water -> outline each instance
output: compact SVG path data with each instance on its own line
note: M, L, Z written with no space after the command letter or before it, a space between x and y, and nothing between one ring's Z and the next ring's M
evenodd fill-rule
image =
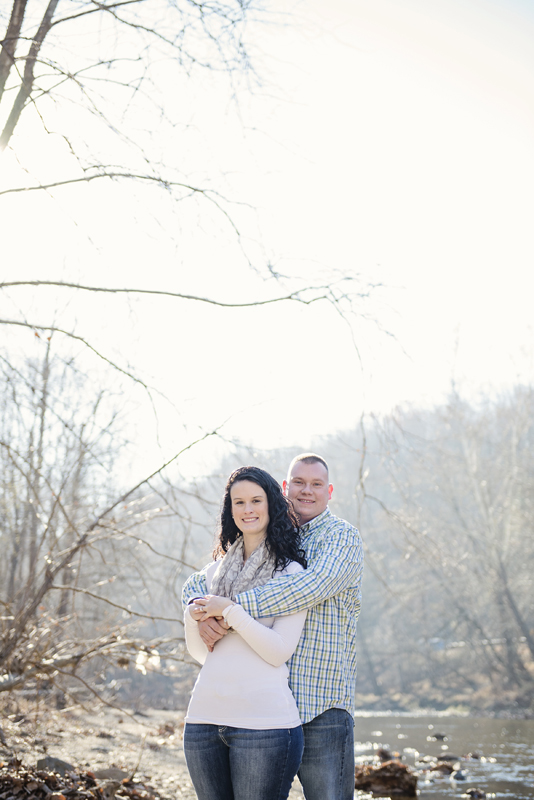
M479 788L486 792L488 797L510 800L525 800L534 798L534 720L510 720L436 715L420 716L388 714L356 717L355 723L356 763L366 762L365 756L372 756L380 746L402 754L404 763L414 768L418 754L436 756L441 754L456 755L461 758L461 769L466 772L466 780L455 782L448 776L430 779L420 775L418 786L420 800L448 800L461 797L468 788ZM431 740L435 734L445 734L446 740ZM480 759L464 759L470 753L480 754ZM357 792L355 797L361 798L369 796Z

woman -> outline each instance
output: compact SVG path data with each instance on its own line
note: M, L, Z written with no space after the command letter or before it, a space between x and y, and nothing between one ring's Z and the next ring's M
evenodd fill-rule
M196 599L185 611L186 644L191 655L203 665L194 688L186 717L184 748L188 768L199 800L286 800L302 757L303 735L297 707L288 685L288 670L285 663L295 650L305 621L306 611L283 617L254 620L235 601L237 594L268 582L273 576L291 574L305 568L306 562L300 544L297 518L277 482L265 471L255 467L241 467L230 476L224 493L218 542L214 554L215 561L206 568L206 582L210 595ZM212 616L223 617L231 628L209 653L199 634L198 621Z

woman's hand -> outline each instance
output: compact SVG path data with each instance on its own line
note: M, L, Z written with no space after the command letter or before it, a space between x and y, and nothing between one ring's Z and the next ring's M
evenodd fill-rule
M190 614L192 618L196 621L200 621L204 614L204 609L200 606L196 605L196 600L195 604L191 604L189 607Z
M211 617L221 617L224 610L235 603L228 598L212 595L208 595L204 597L196 599L191 613L197 621L204 621Z

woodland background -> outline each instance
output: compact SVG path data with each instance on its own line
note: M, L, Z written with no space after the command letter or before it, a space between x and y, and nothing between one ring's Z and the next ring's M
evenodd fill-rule
M143 461L147 435L157 440L170 438L167 410L173 402L138 366L139 338L130 338L145 305L163 297L166 317L179 319L185 304L196 307L202 322L178 342L165 339L152 355L192 384L190 364L205 333L225 339L225 320L246 308L263 323L244 328L243 339L257 337L259 352L267 350L282 307L295 309L302 321L321 302L346 327L355 361L368 321L383 328L376 286L357 271L332 267L284 273L259 235L253 207L227 194L226 175L183 169L181 143L192 149L197 132L180 119L180 97L168 91L174 81L185 87L194 79L232 101L243 92L269 93L255 68L264 64L256 25L277 23L273 9L247 0L123 0L101 3L85 0L18 1L1 9L0 95L2 240L10 246L0 265L0 694L52 699L60 707L75 702L183 708L196 671L184 651L179 593L187 575L210 558L222 488L230 471L241 464L258 464L282 480L289 460L300 450L316 449L329 461L335 490L331 510L362 528L366 559L359 641L358 703L364 708L417 708L534 711L534 591L532 575L534 506L534 389L528 381L466 401L453 382L447 402L405 405L387 413L363 413L357 426L286 448L253 448L209 422L201 430L185 421L179 447L171 443L158 463L148 454L142 476L131 479L133 460ZM242 272L226 281L221 294L208 276L203 293L190 290L196 266L178 254L181 237L216 238L220 233ZM114 272L129 243L118 237L124 205L146 221L157 258L147 245L143 272ZM217 442L210 470L188 470L183 459L207 441ZM288 398L302 395L300 376L287 389ZM252 292L242 275L261 279L261 290ZM169 261L157 272L164 238ZM15 237L11 229L14 218L22 226Z
M210 560L220 499L227 475L239 464L259 464L281 480L295 449L257 452L237 444L211 474L189 482L170 466L126 494L113 471L124 441L119 416L110 412L104 392L93 392L73 364L53 356L48 342L41 361L15 367L4 362L2 377L2 573L2 691L20 688L33 692L56 687L58 702L95 693L107 700L170 707L184 703L196 668L188 666L182 638L180 591L187 574ZM448 404L434 409L400 409L383 418L362 418L359 428L316 441L315 448L330 462L335 489L331 510L361 527L365 545L364 601L359 628L359 701L363 707L490 709L532 710L534 649L532 624L532 549L534 450L534 391L519 386L512 394L474 407L452 393ZM84 397L83 405L72 408L69 402L74 393Z

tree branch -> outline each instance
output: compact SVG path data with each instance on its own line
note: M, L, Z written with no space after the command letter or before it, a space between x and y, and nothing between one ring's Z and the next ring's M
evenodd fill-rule
M172 623L178 622L183 625L183 621L178 618L167 618L158 616L134 611L120 604L114 602L109 599L96 594L86 589L69 585L53 585L49 588L64 591L69 591L85 595L101 601L130 615L136 617L146 619L153 621L174 622Z
M142 480L135 486L125 493L95 519L88 529L88 533L94 530L109 513L122 503L143 485L159 474L184 453L201 442L217 433L218 428L213 431L209 432L183 448L170 459L150 475Z
M147 0L122 0L120 2L105 4L95 2L93 7L87 10L74 14L65 17L61 17L53 21L52 26L68 21L92 14L104 11L110 11L117 8L128 5L136 5Z
M0 153L7 147L25 105L32 92L35 78L34 73L35 66L40 49L52 23L52 19L56 9L59 0L50 0L36 35L32 43L26 62L22 83L19 90L12 107L11 112L7 120L3 131L0 137Z
M18 187L2 190L0 194L1 195L40 190L47 190L53 188L80 183L87 183L93 180L103 178L128 178L138 180L145 180L151 182L158 183L165 188L175 186L186 189L194 193L203 194L209 196L210 192L181 182L175 181L170 181L150 175L121 172L99 172L101 173L61 181L53 182L49 184L41 184L34 186Z
M304 288L291 293L273 298L239 303L224 302L204 297L162 290L129 288L115 288L91 286L59 281L11 281L0 283L0 289L21 286L53 286L93 292L116 294L135 294L163 296L200 302L225 308L245 308L268 305L286 301L293 301L308 305L321 300L327 300L333 303L332 284L328 284ZM40 330L46 330L57 331L79 340L94 350L87 342L80 337L57 328L7 320L0 320L0 324L9 324L22 325ZM310 298L303 297L304 292L325 292ZM94 352L113 366L117 366L95 350ZM130 377L129 373L124 373Z
M5 37L0 43L0 101L1 101L6 83L15 60L15 52L17 44L19 40L25 13L26 7L28 0L14 0L13 6Z
M45 326L22 321L12 320L0 319L0 324L12 325L29 328L35 330L55 332L60 333L72 339L81 343L85 346L101 359L135 382L141 385L150 394L150 389L142 380L136 377L131 373L119 366L97 350L84 338L66 330L53 326Z

